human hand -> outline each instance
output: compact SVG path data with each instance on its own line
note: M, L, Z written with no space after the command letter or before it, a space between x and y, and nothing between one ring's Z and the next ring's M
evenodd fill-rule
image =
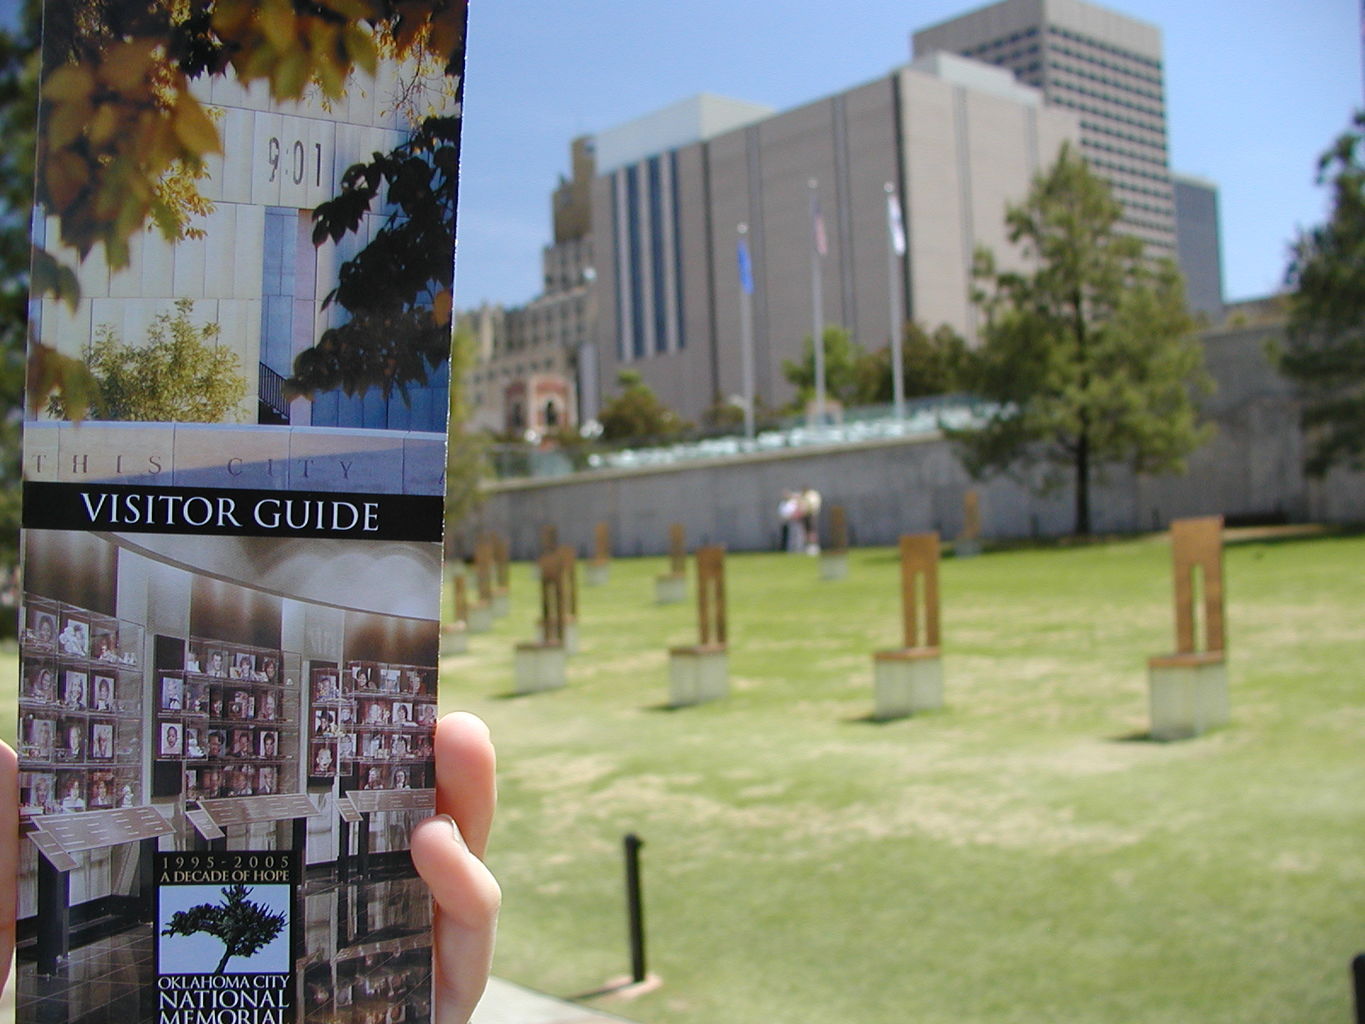
M443 717L436 727L435 752L437 779L436 816L419 824L412 832L411 850L414 863L436 900L433 919L435 1024L466 1024L484 990L491 966L495 930L501 896L498 884L482 861L495 804L495 755L486 725L474 715L458 712Z
M8 978L15 947L19 834L19 799L17 754L6 744L0 741L0 988Z

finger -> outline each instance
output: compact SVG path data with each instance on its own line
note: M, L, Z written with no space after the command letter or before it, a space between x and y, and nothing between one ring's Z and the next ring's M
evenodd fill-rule
M438 724L435 739L435 756L437 775L436 813L448 815L459 823L459 831L476 857L484 857L496 801L495 756L487 726L476 716L462 711L444 716Z
M481 860L467 847L453 819L444 814L425 820L414 829L411 845L412 858L436 901L433 922L435 1024L466 1024L485 988L492 961L497 916L501 897L496 881Z
M16 888L19 842L17 756L7 744L0 742L0 986L4 983L9 971L15 943Z

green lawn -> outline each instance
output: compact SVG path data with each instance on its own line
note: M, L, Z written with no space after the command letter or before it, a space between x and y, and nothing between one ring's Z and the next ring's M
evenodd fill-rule
M664 986L630 1004L600 1004L642 1022L891 1024L943 1022L1339 1022L1350 1018L1349 958L1365 949L1364 761L1365 537L1232 543L1226 551L1233 727L1197 740L1163 745L1146 741L1146 657L1172 648L1169 551L1163 537L1055 550L1022 550L942 564L946 711L891 723L871 722L871 651L898 643L897 567L891 550L855 551L848 581L820 583L813 558L742 554L727 561L731 622L731 697L703 707L667 710L667 646L695 639L694 606L653 604L657 558L614 562L609 586L581 589L580 652L572 657L565 691L510 698L513 641L531 637L536 591L524 566L515 567L512 614L443 665L446 702L484 715L500 748L501 806L490 860L506 891L496 972L560 996L589 991L628 969L620 845L626 831L642 836L650 966Z
M629 830L642 836L650 967L664 985L633 1002L599 1005L647 1024L863 1024L1339 1022L1350 1019L1349 958L1365 949L1365 613L1365 537L1234 543L1227 550L1233 727L1197 740L1163 745L1146 742L1146 657L1171 649L1169 551L1164 539L993 554L942 564L947 710L912 720L871 723L871 651L898 642L897 567L891 550L855 551L848 581L820 583L813 558L748 554L728 559L732 695L721 703L668 711L666 647L695 639L694 606L653 604L658 558L614 562L609 586L581 589L580 644L565 691L511 698L512 642L531 637L536 591L525 566L514 566L512 614L443 665L446 703L483 714L500 748L501 804L490 860L506 891L496 968L499 975L560 996L586 992L628 969L620 839ZM12 687L13 650L0 651L0 669Z

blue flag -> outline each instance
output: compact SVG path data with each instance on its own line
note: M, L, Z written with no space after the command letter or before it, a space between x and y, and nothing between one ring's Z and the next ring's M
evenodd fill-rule
M754 288L751 261L747 246L746 238L740 237L737 246L737 257L739 280L742 290L747 294L753 294Z

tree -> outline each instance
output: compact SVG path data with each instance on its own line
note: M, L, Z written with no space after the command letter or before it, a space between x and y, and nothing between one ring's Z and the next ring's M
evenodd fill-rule
M603 440L660 440L675 437L690 426L659 400L637 371L623 370L618 373L618 384L622 390L605 404L599 414Z
M1332 465L1365 466L1365 152L1365 110L1356 113L1352 125L1319 160L1318 183L1332 186L1333 210L1328 222L1302 234L1294 244L1286 279L1293 290L1282 368L1299 386L1304 402L1302 421L1309 433L1310 445L1306 468L1312 475L1323 475Z
M1042 465L1042 487L1057 487L1069 472L1074 486L1075 531L1087 535L1091 530L1090 483L1107 465L1125 463L1141 473L1184 472L1186 456L1210 435L1198 422L1193 394L1211 388L1178 272L1169 260L1149 260L1139 240L1115 231L1122 209L1107 187L1067 145L1054 165L1036 178L1025 201L1006 210L1009 241L1020 245L1026 271L998 271L991 252L977 252L977 302L987 315L980 348L968 363L970 389L994 406L981 427L952 433L973 476Z
M946 394L961 389L968 348L963 338L946 325L942 325L931 334L918 324L909 322L906 326L902 341L903 394L908 398ZM892 351L887 347L869 354L857 364L859 404L887 404L894 401Z
M174 315L167 311L157 314L148 330L147 344L135 346L124 343L110 324L99 325L85 360L96 382L92 411L96 419L125 421L214 423L238 418L239 406L247 392L247 379L242 375L240 357L230 349L215 343L221 330L216 322L197 327L189 318L194 304L188 298L177 300ZM69 413L61 395L53 395L49 402L49 412L61 418Z
M430 372L450 358L460 121L454 117L427 117L409 140L390 152L349 168L343 176L340 194L314 210L313 244L340 240L346 233L357 231L384 186L394 210L363 251L341 265L338 285L326 296L323 308L335 302L351 315L345 324L325 331L316 345L299 354L285 388L288 398L339 388L349 396L377 387L387 399L395 387L406 401L408 383L426 384ZM459 385L452 375L452 393Z
M701 423L704 430L709 433L743 433L745 418L742 396L732 396L728 400L718 399L702 412ZM780 418L779 413L767 405L762 396L755 394L754 399L754 418L756 429L761 430L774 426Z
M860 364L867 360L867 354L854 340L845 328L827 325L822 333L826 394L846 407L859 404ZM802 410L815 398L815 352L811 336L806 336L803 341L802 358L798 361L784 360L782 366L784 376L797 390L795 405Z
M224 974L228 960L235 956L250 957L276 938L283 929L288 919L286 914L272 911L269 906L247 899L252 890L241 884L221 888L223 899L219 904L204 903L173 914L161 934L165 936L207 933L223 942L225 951L213 974Z
M470 431L468 427L469 409L463 381L475 362L475 338L466 330L458 330L455 335L451 354L450 401L447 431L446 503L445 512L448 532L458 528L483 502L479 485L486 471L487 438L483 434Z
M30 215L32 203L33 152L37 99L38 64L35 56L40 36L40 8L37 0L26 0L15 30L0 29L0 132L7 141L0 149L0 407L5 411L0 416L0 573L8 574L17 561L20 512L20 432L28 317L28 275L30 259Z

